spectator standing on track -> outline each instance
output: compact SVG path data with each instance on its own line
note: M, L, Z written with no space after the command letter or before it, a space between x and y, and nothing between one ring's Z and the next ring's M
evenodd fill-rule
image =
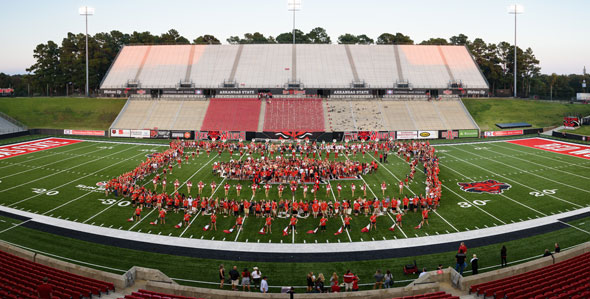
M387 270L384 278L384 282L385 288L389 288L393 287L394 283L393 275L392 274L390 270Z
M501 249L501 267L503 267L507 266L507 250L504 244Z
M330 277L330 281L331 291L334 292L339 292L340 290L339 282L339 278L336 272L333 272L333 274L331 278Z
M268 285L267 278L265 275L262 279L261 283L260 284L260 291L263 293L268 293Z
M352 287L355 276L350 270L346 270L348 271L343 275L343 279L345 287L345 291L351 291L352 289Z
M250 279L251 275L248 269L249 268L244 268L244 270L242 273L242 282L243 290L244 292L247 286L249 292L250 290L251 292L250 285Z
M219 272L220 284L219 288L223 288L225 277L225 271L224 266L222 263L219 268Z
M473 254L473 258L470 261L472 269L472 274L474 275L478 274L478 259L476 255L477 254Z
M255 288L257 288L260 286L261 282L261 273L258 267L254 267L252 272L251 275Z
M325 292L324 288L325 284L325 279L323 273L319 273L317 278L315 281L315 288L316 292L323 293Z
M307 284L307 292L311 292L313 290L315 281L315 274L314 276L313 272L309 272L306 278Z
M373 289L381 289L383 288L383 284L384 276L381 271L382 270L377 270L375 274L374 273L375 283Z
M456 257L456 265L455 270L461 274L462 276L465 266L466 262L465 261L466 257L465 252L464 254L461 250L456 254L455 259Z
M352 290L354 291L358 291L359 290L358 281L360 280L358 276L356 275L354 275L352 286Z
M557 253L561 252L560 251L560 247L558 243L555 243L555 248L554 252Z
M232 270L230 270L229 274L230 276L232 288L233 291L236 291L239 283L239 278L240 276L238 271L237 270L237 266L233 266Z
M427 269L424 267L422 271L419 275L419 278L427 274Z
M552 256L552 253L547 249L545 249L545 251L543 255L543 257Z
M43 278L43 283L37 287L37 290L39 298L44 299L50 299L52 298L53 288L49 283L48 285L48 278L46 277Z
M463 243L465 242L461 242L459 247L458 251L463 253L466 254L467 254L467 248L465 244Z

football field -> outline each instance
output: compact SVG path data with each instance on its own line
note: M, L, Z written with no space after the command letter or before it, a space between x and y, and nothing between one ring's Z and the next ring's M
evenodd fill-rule
M352 216L351 229L335 236L343 221L341 217L329 218L326 232L306 233L318 227L319 219L311 217L299 219L297 233L281 234L289 219L279 217L273 221L272 233L259 234L265 220L251 215L245 219L243 230L223 233L234 225L236 217L219 215L216 230L202 230L210 221L210 216L199 213L193 216L189 226L174 227L182 222L182 213L168 212L166 224L149 224L157 219L156 209L143 209L141 221L128 221L134 210L128 197L105 196L103 187L105 182L135 168L151 153L164 151L168 145L50 138L23 145L14 144L0 148L0 204L15 209L74 222L121 230L183 238L258 243L342 243L413 238L476 230L535 219L590 206L590 160L584 157L584 149L562 150L567 144L556 147L557 141L537 138L522 140L443 145L435 146L440 160L440 176L443 186L440 208L430 214L429 224L421 228L415 228L421 220L421 211L405 213L402 226L389 231L395 219L395 214L386 213L378 217L377 230L364 233L360 230L370 222L365 215ZM359 179L326 182L317 193L317 199L331 201L351 198L351 183L357 186L355 197L362 196L360 185L367 183L367 198L382 197L381 182L387 182L386 197L417 196L425 192L424 175L419 166L414 180L399 194L398 182L410 172L410 165L394 154L390 155L387 163L380 163L372 153L348 157L341 154L338 159L368 162L375 160L379 164L378 172L365 175ZM228 182L232 187L227 198L237 199L235 185L239 182L214 175L212 169L214 162L235 159L248 159L246 155L213 152L209 155L202 153L180 167L175 166L171 174L167 174L168 192L173 192L172 182L177 178L181 184L179 192L187 193L186 181L193 181L192 196L197 196L197 182L202 181L205 185L203 196L225 197L223 185ZM239 198L261 200L266 198L263 188L259 188L254 197L248 181L240 181L243 189ZM301 185L293 196L287 185L282 199L297 200L304 199ZM277 184L269 191L269 199L278 200ZM146 188L153 189L152 179L148 177L141 182ZM340 198L335 189L339 182L343 187ZM212 190L208 185L214 180L218 187ZM332 186L332 192L326 192L326 183ZM312 200L313 196L309 191L306 200Z

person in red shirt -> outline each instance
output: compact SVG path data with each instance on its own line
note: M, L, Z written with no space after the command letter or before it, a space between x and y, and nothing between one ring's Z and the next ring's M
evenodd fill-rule
M399 212L396 216L396 222L397 224L401 229L402 225L402 214L400 213Z
M329 182L327 185L326 183L326 197L328 197L330 190L331 192L331 186Z
M319 204L316 202L315 201L312 205L312 209L313 217L316 218L317 218L319 211Z
M348 215L347 214L344 218L344 224L346 229L350 229L350 222L352 218Z
M376 226L377 216L376 214L372 214L370 217L370 230L376 230Z
M367 195L366 191L367 189L367 185L363 183L363 185L361 185L361 189L363 192L363 196L366 197Z
M422 219L421 226L425 224L429 225L428 222L428 214L429 210L428 209L424 209L423 211L422 209Z
M407 196L404 196L403 200L402 200L404 212L407 212L409 208L409 198L408 200Z
M242 189L242 185L238 183L236 186L237 197L238 196L239 198Z
M381 188L383 196L385 196L385 192L387 188L387 183L386 185L385 181L381 184Z
M272 222L273 218L269 216L268 216L265 221L265 228L266 230L269 234L272 233L272 228L271 230Z
M235 224L237 228L238 233L242 228L243 222L244 219L240 216L238 216L236 220L236 224Z
M340 183L338 183L337 188L338 197L340 198L342 187Z
M224 185L225 197L229 196L228 195L229 191L231 187L232 186L228 183L227 183Z
M37 290L39 298L44 299L51 299L52 297L53 289L52 285L48 284L48 278L46 277L43 278L43 283L37 287Z
M328 220L324 214L320 220L320 231L326 232L324 231L326 231L326 225Z
M259 186L255 183L254 182L251 186L253 196L257 195L256 194L256 191L258 187Z
M164 178L162 181L162 192L166 192L166 181Z
M403 192L404 185L402 180L401 182L400 180L399 185L399 194L401 195Z
M179 185L180 187L180 183L177 178L174 182L174 192L177 192Z
M189 212L187 211L186 211L184 216L183 218L185 226L188 226L190 224L190 220L191 216Z
M296 229L296 227L298 219L294 216L292 216L290 220L290 225L292 230L294 234L297 234Z
M244 212L246 217L249 216L250 209L251 203L249 201L245 200L243 200L243 204Z
M159 213L160 221L161 224L165 224L166 209L165 211L165 209L161 209Z
M282 194L284 189L284 186L281 184L277 187L278 191L279 199L282 198Z
M136 221L140 221L141 217L141 208L139 207L138 206L135 210L135 219Z
M350 185L351 188L352 198L354 198L354 194L356 189L356 187L354 183L351 183L351 187Z
M216 221L217 217L215 213L213 213L212 215L211 213L210 220L210 225L216 232L217 230L216 225Z
M201 181L199 181L197 186L198 188L198 194L201 195L202 193L202 191L204 187L204 183Z

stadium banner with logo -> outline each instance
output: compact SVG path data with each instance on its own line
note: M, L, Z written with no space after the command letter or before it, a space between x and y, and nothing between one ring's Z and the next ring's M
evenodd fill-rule
M253 89L220 89L222 90L217 90L216 93L218 95L257 95L257 90Z
M334 89L336 90L331 90L331 94L334 95L370 95L372 94L371 90L367 89Z
M455 130L440 130L439 133L439 138L442 139L446 139L450 140L455 139L459 137L459 131Z
M312 140L321 141L332 142L335 135L330 132L318 132L296 131L284 131L280 132L256 132L254 137L258 140L264 140L268 139L271 140Z
M155 139L169 139L171 136L171 132L167 130L150 130L150 138Z
M424 90L419 90L401 89L390 89L386 90L386 92L387 95L422 95L426 94L426 91Z
M172 89L165 89L161 92L165 95L200 95L202 94L202 90L200 89L178 89L180 90Z
M231 141L242 140L246 140L246 132L242 131L196 131L194 138L197 140L224 140Z
M438 131L418 131L418 139L438 139Z
M521 130L509 130L507 131L485 131L484 134L485 137L491 137L510 136L523 135L525 131Z
M174 139L193 139L194 137L194 131L171 131L171 138Z
M563 124L566 129L573 129L580 126L581 122L579 117L575 117L569 116L568 117L564 117Z
M459 134L458 137L461 138L475 138L479 137L479 131L476 129L468 129L466 130L459 130Z
M397 139L400 140L414 139L418 139L418 131L397 131L396 134Z
M142 139L145 138L149 138L151 137L150 130L130 130L130 137L134 138L138 138Z
M131 137L131 130L119 129L111 129L110 132L110 136L113 137Z
M105 131L97 130L76 130L64 129L64 135L72 135L91 136L106 136Z
M395 135L395 131L360 131L358 132L344 132L342 138L335 138L339 140L346 141L372 140L373 141L378 140L382 141L389 140L395 140L396 136Z

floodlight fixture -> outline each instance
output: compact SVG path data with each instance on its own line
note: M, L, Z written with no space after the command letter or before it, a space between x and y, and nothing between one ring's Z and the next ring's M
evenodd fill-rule
M85 47L86 53L85 52L86 64L86 81L85 92L87 98L89 95L89 77L88 56L88 16L90 16L94 15L95 10L91 7L85 6L79 8L79 14L86 17L85 18L86 29L85 34L85 43L86 43Z
M507 7L507 10L509 14L514 14L514 98L518 97L517 96L517 15L519 14L523 14L524 12L524 6L519 4L514 4Z

